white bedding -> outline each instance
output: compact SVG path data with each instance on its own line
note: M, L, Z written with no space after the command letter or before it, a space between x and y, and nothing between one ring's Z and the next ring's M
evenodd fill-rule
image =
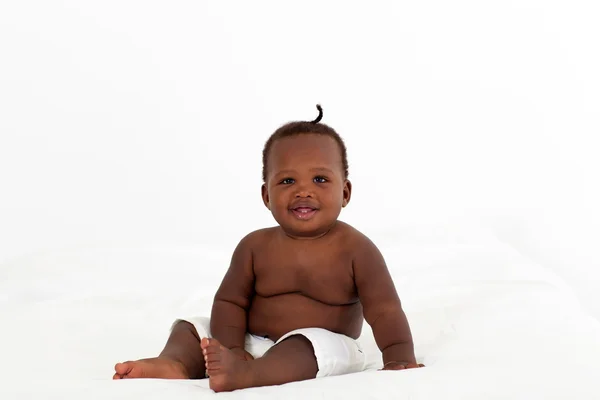
M483 399L600 399L597 361L600 357L600 324L583 313L572 292L560 279L483 230L472 228L458 230L424 226L371 234L388 261L413 330L418 360L427 368L393 372L376 371L382 362L367 324L361 340L369 352L372 370L363 373L219 394L223 398L261 398L284 399L308 398ZM63 399L202 399L217 396L208 388L208 381L111 380L114 362L156 355L163 348L172 319L184 315L208 315L212 296L229 261L235 241L225 244L206 243L197 247L83 248L33 254L7 260L0 265L0 306L2 322L0 341L1 365L0 399L26 398Z

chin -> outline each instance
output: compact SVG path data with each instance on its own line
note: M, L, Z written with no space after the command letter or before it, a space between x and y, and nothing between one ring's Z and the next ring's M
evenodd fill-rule
M333 216L329 213L323 213L323 211L319 211L311 218L307 220L303 220L296 218L290 210L279 209L275 212L272 212L273 217L286 234L297 237L307 237L307 238L321 235L329 230L334 225L337 220L337 215Z
M322 235L328 231L333 225L336 221L335 220L330 223L323 224L322 222L314 221L297 221L278 223L281 227L288 235L298 237L304 237L308 238Z

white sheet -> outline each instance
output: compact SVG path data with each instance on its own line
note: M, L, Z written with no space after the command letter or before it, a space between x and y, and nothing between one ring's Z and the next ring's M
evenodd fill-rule
M413 329L418 361L427 364L424 369L395 372L375 371L382 363L367 324L361 340L368 352L373 370L359 374L319 379L275 387L257 388L218 395L224 398L356 398L443 399L600 398L597 361L600 357L600 324L582 312L571 291L560 279L527 259L483 230L471 228L446 230L442 227L423 226L394 232L377 232L372 235L388 261ZM153 356L163 347L172 320L178 315L208 314L212 296L228 263L232 248L208 243L197 247L98 248L76 249L34 254L6 261L0 267L0 308L3 328L0 333L1 375L0 398L114 399L209 398L216 395L208 388L208 381L111 380L112 368L116 361Z

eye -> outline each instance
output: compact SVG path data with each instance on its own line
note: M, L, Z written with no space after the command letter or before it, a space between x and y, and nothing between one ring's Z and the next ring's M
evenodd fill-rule
M291 184L295 182L293 178L286 178L280 181L281 184L287 185Z
M324 183L328 181L327 178L326 178L322 176L317 176L312 180L316 183Z

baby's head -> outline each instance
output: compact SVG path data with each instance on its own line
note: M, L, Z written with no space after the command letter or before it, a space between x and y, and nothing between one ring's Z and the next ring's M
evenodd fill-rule
M288 123L276 130L266 142L263 152L263 178L262 195L264 203L271 211L275 219L288 235L296 237L314 238L325 234L335 224L342 208L349 203L351 192L351 185L348 179L348 165L345 144L335 130L328 126L319 122L322 117L322 108L318 106L319 116L315 121L309 122L302 121Z

